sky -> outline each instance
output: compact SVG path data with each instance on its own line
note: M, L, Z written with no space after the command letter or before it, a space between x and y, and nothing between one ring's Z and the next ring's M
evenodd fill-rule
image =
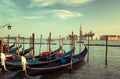
M50 32L52 33L52 37L54 38L58 38L60 35L63 36L67 36L67 35L72 33L73 30L74 34L80 35L79 34L80 27L82 24L82 28L85 34L86 33L87 33L91 31L91 30L96 33L100 35L120 35L120 0L0 0L0 26L4 26L6 24L11 24L12 28L13 29L9 30L6 28L4 28L0 29L0 37L9 35L12 36L18 36L20 33L20 36L29 37L34 33L36 38L39 38L42 33L43 38L44 38L48 37Z

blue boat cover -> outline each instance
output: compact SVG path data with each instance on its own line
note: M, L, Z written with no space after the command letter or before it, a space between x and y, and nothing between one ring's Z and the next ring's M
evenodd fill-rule
M66 64L67 62L67 60L66 59L62 59L60 60L62 64Z
M11 54L17 54L17 51L15 50L13 50L8 52Z
M27 64L29 65L30 64L37 64L41 62L37 59L34 60L27 60Z
M79 59L75 57L72 57L72 62L77 62Z
M35 60L27 60L27 63L28 65L33 64L37 64L41 62L37 59ZM22 63L23 62L19 61L14 62L16 61L12 62L8 62L9 64L18 65L22 65Z

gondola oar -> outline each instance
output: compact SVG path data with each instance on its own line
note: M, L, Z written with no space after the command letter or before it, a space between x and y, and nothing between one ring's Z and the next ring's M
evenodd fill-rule
M21 56L22 64L22 69L25 73L26 77L29 77L28 73L27 75L26 67L27 61L26 63L26 58L23 56Z
M6 58L4 53L1 53L1 64L6 72L7 71L8 71L6 67L5 62Z

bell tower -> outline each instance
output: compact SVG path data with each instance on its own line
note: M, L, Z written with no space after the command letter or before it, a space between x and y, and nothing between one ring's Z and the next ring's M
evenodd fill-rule
M82 24L80 26L80 36L82 36L83 35Z

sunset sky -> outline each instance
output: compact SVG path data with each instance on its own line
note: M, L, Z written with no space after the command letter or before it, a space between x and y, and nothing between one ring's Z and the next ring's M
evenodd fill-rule
M7 36L8 34L11 36L16 36L19 34L22 36L28 37L33 33L35 33L35 36L38 37L41 35L39 34L43 34L43 37L47 37L51 31L53 39L54 38L59 37L59 35L66 36L72 32L73 30L75 34L79 34L79 30L81 23L85 34L85 32L87 33L91 30L94 32L99 34L102 35L106 34L111 35L120 35L120 0L0 0L0 26L2 26L8 23L9 23L12 25L12 29L10 30L5 29L7 28L0 29L0 37L3 36Z

